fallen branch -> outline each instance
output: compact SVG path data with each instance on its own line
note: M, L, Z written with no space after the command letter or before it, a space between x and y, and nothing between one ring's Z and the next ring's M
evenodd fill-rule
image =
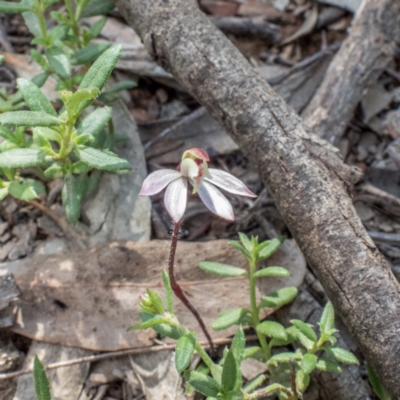
M321 137L333 144L337 144L367 88L377 80L382 72L389 64L392 59L397 46L396 42L400 42L400 26L398 21L400 13L400 2L396 0L364 0L360 6L349 35L331 63L323 81L313 99L303 113L303 118L310 129Z
M165 67L221 124L238 144L244 153L253 163L272 196L285 221L340 315L356 340L358 345L393 397L400 398L400 363L400 287L387 264L366 232L353 207L347 190L360 176L358 171L343 164L338 154L331 146L306 132L299 118L257 73L240 53L212 23L194 6L183 0L117 0L118 7L142 39L147 49L161 66Z

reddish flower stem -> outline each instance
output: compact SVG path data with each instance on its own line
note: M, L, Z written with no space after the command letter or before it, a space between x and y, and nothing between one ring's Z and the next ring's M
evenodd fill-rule
M215 348L211 337L205 325L203 320L197 311L187 298L178 283L176 282L174 274L174 263L177 246L178 238L179 238L180 222L174 223L174 227L171 240L171 245L168 266L168 271L171 287L174 293L187 308L191 312L198 322L208 341L210 346L211 353L215 353Z

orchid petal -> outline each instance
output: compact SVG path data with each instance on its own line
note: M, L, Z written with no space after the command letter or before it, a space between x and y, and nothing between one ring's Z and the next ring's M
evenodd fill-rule
M152 173L144 180L140 194L142 196L151 196L156 194L160 192L169 184L173 181L181 177L181 173L174 170L162 169Z
M232 175L224 171L219 170L211 168L209 168L208 171L211 177L204 177L204 180L213 184L233 194L236 194L241 196L250 197L258 197L253 193L238 179Z
M165 193L164 200L165 206L170 216L175 223L178 223L182 218L184 214L186 209L187 199L187 179L182 177L180 179L175 180L169 184Z
M234 215L232 207L230 203L224 195L216 188L210 184L203 181L203 182L198 191L199 196L205 205L210 211L219 216L225 219L233 221L234 219Z

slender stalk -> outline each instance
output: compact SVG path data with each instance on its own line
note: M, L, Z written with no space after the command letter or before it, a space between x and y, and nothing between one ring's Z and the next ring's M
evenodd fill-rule
M195 348L199 355L206 365L210 370L212 373L212 371L214 364L213 362L201 345L198 341L196 341Z
M65 3L69 16L72 26L72 29L75 36L78 40L78 47L81 48L81 43L80 39L79 26L75 15L74 12L71 0L65 0Z
M174 263L177 246L178 238L179 238L180 222L174 223L174 227L171 240L171 245L169 258L168 265L168 273L172 289L174 293L189 310L194 316L198 322L206 337L210 345L211 352L214 353L215 349L213 342L202 319L197 311L184 294L181 288L178 284L175 279L174 272Z
M250 269L250 295L251 305L252 317L254 324L255 329L260 323L259 315L259 311L257 306L256 293L256 282L257 278L254 275L256 271L256 263L252 261L249 263ZM265 360L268 361L271 356L270 349L264 335L256 331L262 350Z
M42 39L46 42L47 42L47 27L45 18L44 13L44 8L39 0L35 0L35 5L36 10L34 12L36 16L38 19L40 30L42 35ZM46 46L47 48L47 43Z

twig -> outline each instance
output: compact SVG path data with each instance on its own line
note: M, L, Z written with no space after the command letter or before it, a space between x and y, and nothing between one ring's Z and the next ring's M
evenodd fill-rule
M176 129L183 124L190 122L194 120L207 112L206 111L202 106L191 113L181 119L175 123L171 126L165 129L153 139L152 139L146 143L143 147L145 151L147 150L157 142L161 139L165 137L171 132Z
M114 357L120 357L128 355L133 355L151 353L167 350L173 350L177 347L175 343L170 345L163 345L141 348L134 348L123 350L113 351L105 353L78 358L66 361L63 361L49 364L45 366L45 370L50 370L74 365L89 362L94 362ZM24 375L31 374L33 371L33 367L21 370L7 373L0 373L0 381L10 379ZM234 338L223 338L214 340L214 344L223 345L231 343ZM246 338L248 341L257 340L257 335L251 335ZM208 341L203 341L199 343L206 348L209 346Z
M358 188L362 191L369 194L377 197L385 201L391 205L397 206L400 207L400 199L393 195L370 184L363 184Z
M369 231L368 233L371 238L376 242L386 243L389 244L396 245L400 245L400 234L394 233L377 232L373 231Z
M317 52L292 66L289 70L282 73L274 77L267 79L268 83L273 86L278 84L298 70L304 69L316 61L326 56L327 55L332 53L340 48L342 42L338 42L333 44L328 47Z

